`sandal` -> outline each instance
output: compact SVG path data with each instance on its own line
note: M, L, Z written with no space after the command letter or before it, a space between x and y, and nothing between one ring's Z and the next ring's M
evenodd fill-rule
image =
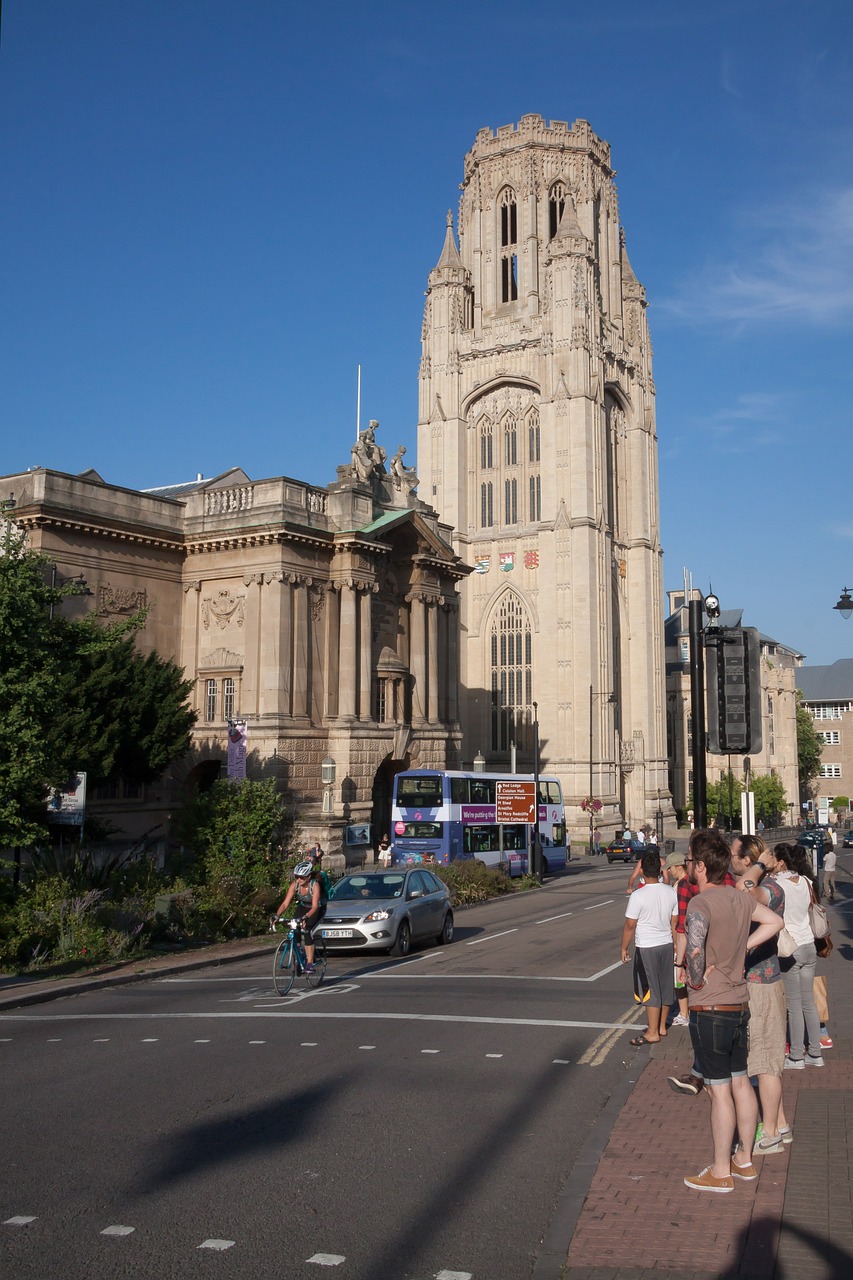
M634 1047L639 1047L645 1045L652 1045L658 1043L658 1041L654 1041L648 1040L645 1036L641 1035L630 1040L630 1045Z

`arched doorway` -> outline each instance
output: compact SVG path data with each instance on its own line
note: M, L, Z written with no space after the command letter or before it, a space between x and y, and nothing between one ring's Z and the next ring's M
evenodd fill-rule
M382 762L376 772L372 789L371 838L374 850L384 834L391 835L391 814L394 776L410 767L408 755L404 760L395 760L389 755Z

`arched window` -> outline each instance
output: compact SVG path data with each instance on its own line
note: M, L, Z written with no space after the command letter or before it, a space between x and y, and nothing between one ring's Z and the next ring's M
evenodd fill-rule
M493 468L493 440L492 423L486 416L481 420L480 429L480 461L481 469L486 470Z
M552 186L549 193L549 239L553 239L559 226L565 208L566 194L565 184L561 181L557 181Z
M490 640L492 721L491 726L491 750L507 752L514 741L517 747L526 748L530 745L532 716L532 632L530 622L522 601L511 591L502 599L492 626Z
M515 418L509 414L504 420L504 458L506 466L517 465L517 426Z
M518 297L518 255L517 251L518 233L517 205L514 192L509 188L504 188L499 198L500 230L500 294L501 302L506 303L516 301Z
M539 462L541 450L540 441L540 424L538 411L534 409L529 414L527 419L528 431L528 456L530 462Z

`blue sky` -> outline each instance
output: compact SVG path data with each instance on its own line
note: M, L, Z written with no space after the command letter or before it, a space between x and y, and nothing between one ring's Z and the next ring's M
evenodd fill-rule
M631 263L648 292L654 349L666 586L680 586L683 566L752 624L822 664L853 653L853 627L831 609L844 585L853 585L850 422L853 317L853 7L845 0L612 0L594 17L589 3L448 2L295 4L288 0L5 0L0 48L0 472L40 465L76 473L92 465L110 482L144 488L242 465L252 477L286 474L324 485L347 458L355 427L357 364L362 364L362 418L377 417L385 445L415 447L420 326L427 275L441 251L446 209L456 210L463 158L478 129L516 122L527 112L570 122L584 117L611 146Z

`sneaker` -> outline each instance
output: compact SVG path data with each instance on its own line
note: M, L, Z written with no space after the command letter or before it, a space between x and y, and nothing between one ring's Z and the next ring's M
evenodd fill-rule
M791 1125L779 1129L779 1136L783 1143L787 1145L793 1143L794 1137Z
M801 1059L794 1059L786 1055L784 1065L784 1069L789 1070L803 1070L805 1065L804 1061Z
M314 964L306 964L304 968L305 975L314 973Z
M823 1057L819 1055L815 1055L807 1054L805 1058L805 1065L812 1067L824 1067L825 1063Z
M758 1173L751 1161L745 1165L738 1165L733 1159L731 1162L731 1173L732 1177L745 1181L752 1181L758 1179Z
M687 1074L680 1077L673 1076L666 1078L671 1089L677 1093L682 1093L696 1096L701 1092L704 1087L704 1083L703 1079L692 1074Z
M678 1014L673 1020L671 1024L672 1027L689 1027L689 1019L680 1014Z
M761 1140L764 1135L764 1129L763 1122L759 1122L754 1136L753 1145L757 1144Z
M830 1049L834 1047L834 1043L829 1034L822 1034L820 1037L820 1045L821 1049Z
M708 1167L695 1176L683 1178L684 1185L692 1189L717 1193L731 1193L734 1189L734 1180L731 1175L721 1178L717 1178Z
M775 1137L767 1136L762 1136L755 1144L753 1148L753 1155L757 1155L764 1156L783 1152L784 1146L781 1134Z

